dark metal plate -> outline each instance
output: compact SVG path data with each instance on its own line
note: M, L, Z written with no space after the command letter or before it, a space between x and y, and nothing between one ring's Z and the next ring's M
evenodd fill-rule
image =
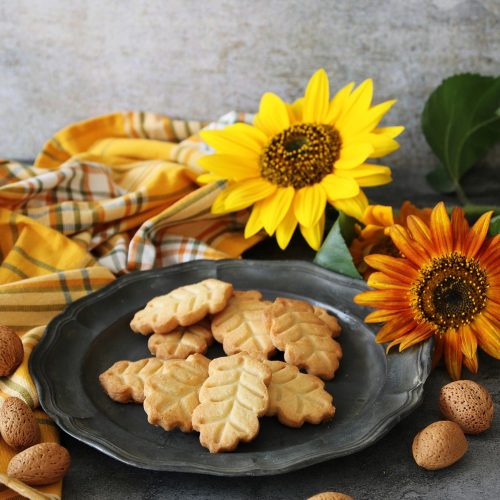
M72 304L48 325L47 331L31 356L30 369L38 390L41 405L63 430L78 439L125 463L146 469L191 472L221 475L269 475L281 473L358 451L375 442L418 405L422 397L423 385L430 371L430 342L397 354L385 355L383 347L375 343L373 330L361 320L368 311L352 302L353 296L367 287L363 282L345 277L303 261L269 261L227 260L223 261L197 261L161 269L127 275L104 288ZM128 325L134 313L154 296L166 293L176 287L199 281L209 276L233 283L235 289L259 289L269 299L284 296L304 299L327 308L338 317L342 326L341 342L344 358L334 380L325 385L333 395L337 413L331 422L316 426L307 424L299 429L289 429L272 418L262 418L260 434L253 442L239 445L235 452L212 455L198 443L198 433L167 432L149 425L141 405L121 405L110 400L100 388L98 375L119 359L134 360L149 356L146 337L131 333ZM219 346L211 348L207 355L213 358L224 354Z

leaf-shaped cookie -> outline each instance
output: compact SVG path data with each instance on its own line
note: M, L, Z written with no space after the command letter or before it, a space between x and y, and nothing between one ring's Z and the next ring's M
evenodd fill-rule
M130 324L132 331L146 335L153 333L167 333L179 326L186 326L191 325L201 320L209 313L214 314L220 312L226 305L232 294L232 285L216 279L208 279L197 283L184 286L176 289L165 295L153 298L144 309L137 312Z
M200 432L200 441L203 446L208 448L211 453L230 451L234 450L240 441L248 442L255 438L259 430L259 417L265 414L268 406L268 395L267 386L271 379L271 369L243 352L235 355L214 359L209 366L209 377L204 383L199 394L200 404L194 411L192 421L194 429Z
M264 311L273 344L280 350L284 352L285 361L298 367L303 368L309 373L328 380L333 378L335 372L338 368L342 353L341 347L331 336L331 329L315 314L313 306L303 301L291 299L277 298L273 304Z
M318 424L325 420L332 418L335 412L335 408L332 404L332 397L324 388L324 382L314 375L301 373L297 367L281 361L265 361L266 366L270 367L272 374L271 382L268 387L269 397L269 405L266 415L271 416L276 415L280 422L291 427L300 427L306 422L313 424Z
M134 402L135 403L142 403L144 400L144 382L150 377L162 371L164 367L165 361L157 358L148 358L135 361L122 360L115 363L98 377L103 388L110 398L117 402L124 403Z
M184 432L192 432L192 413L199 404L198 393L203 383L208 376L208 368L210 360L201 354L192 354L185 360L178 359L167 361L163 372L148 379L145 384L144 391L145 395L144 404L144 409L148 416L148 422L154 425L158 425L168 431L178 427Z
M189 355L197 353L204 354L213 341L213 337L211 331L203 325L199 324L192 325L185 327L179 327L172 331L164 334L156 333L150 336L148 340L148 348L152 354L161 359L186 359Z
M341 331L341 328L336 318L332 315L328 313L325 309L318 306L313 306L314 313L330 328L332 337L335 338L339 336Z
M266 359L276 351L269 334L269 330L265 324L264 311L271 303L263 300L259 291L236 291L223 311L214 316L211 324L212 332L216 340L223 343L224 352L229 355L244 352L259 359Z

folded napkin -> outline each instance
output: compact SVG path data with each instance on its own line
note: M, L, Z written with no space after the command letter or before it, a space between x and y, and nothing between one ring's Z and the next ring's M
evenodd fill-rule
M211 214L210 206L224 185L220 182L199 187L195 178L202 172L196 161L206 152L196 133L206 124L200 122L172 120L165 116L149 113L130 112L107 115L72 125L57 133L44 147L33 166L0 160L0 323L12 327L21 336L25 351L24 361L11 377L0 378L0 401L12 395L21 398L33 408L38 407L38 398L28 370L29 355L43 334L47 323L73 301L109 283L119 274L198 259L213 259L236 257L259 240L259 236L246 240L242 234L248 213L244 212L220 216ZM19 494L34 498L61 498L61 484L35 489L27 488L19 482L9 480L4 474L13 452L0 441L0 483L8 483L9 488L0 489L0 500L18 498ZM37 414L44 441L58 440L54 424L38 409ZM246 116L233 113L224 117L223 123L245 120Z

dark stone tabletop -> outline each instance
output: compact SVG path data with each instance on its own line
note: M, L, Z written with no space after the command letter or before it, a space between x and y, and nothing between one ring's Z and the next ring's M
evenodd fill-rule
M353 455L329 461L287 474L268 477L220 477L181 473L155 472L133 468L117 461L63 434L62 442L70 451L74 463L64 481L64 499L114 499L118 498L137 499L304 499L321 491L337 491L346 493L357 499L438 499L463 500L500 498L500 363L485 355L480 355L480 368L477 377L464 372L464 377L473 379L484 385L493 396L496 412L492 428L479 436L468 436L469 450L459 462L449 468L438 471L427 471L418 467L412 458L411 445L415 434L429 424L441 418L438 407L439 389L451 380L442 365L432 372L426 383L422 405L390 431L384 438L368 448ZM314 254L298 237L283 254L272 240L266 240L246 253L246 258L300 258L311 260Z

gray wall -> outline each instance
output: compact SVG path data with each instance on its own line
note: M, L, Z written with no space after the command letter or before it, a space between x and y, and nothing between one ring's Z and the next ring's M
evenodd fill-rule
M393 166L396 183L390 188L399 192L406 187L423 195L430 192L422 176L435 162L420 132L419 117L428 93L446 76L465 70L498 75L500 68L500 0L391 0L387 1L311 0L162 0L135 1L129 0L0 0L0 157L33 158L44 141L60 128L73 121L116 110L141 109L191 119L212 119L232 109L255 111L262 91L271 90L290 100L300 95L309 76L321 65L327 69L334 90L351 80L359 82L370 76L374 78L376 101L396 97L400 100L385 123L406 125L407 131L401 139L402 148L387 160ZM488 164L499 164L499 150L489 156Z

